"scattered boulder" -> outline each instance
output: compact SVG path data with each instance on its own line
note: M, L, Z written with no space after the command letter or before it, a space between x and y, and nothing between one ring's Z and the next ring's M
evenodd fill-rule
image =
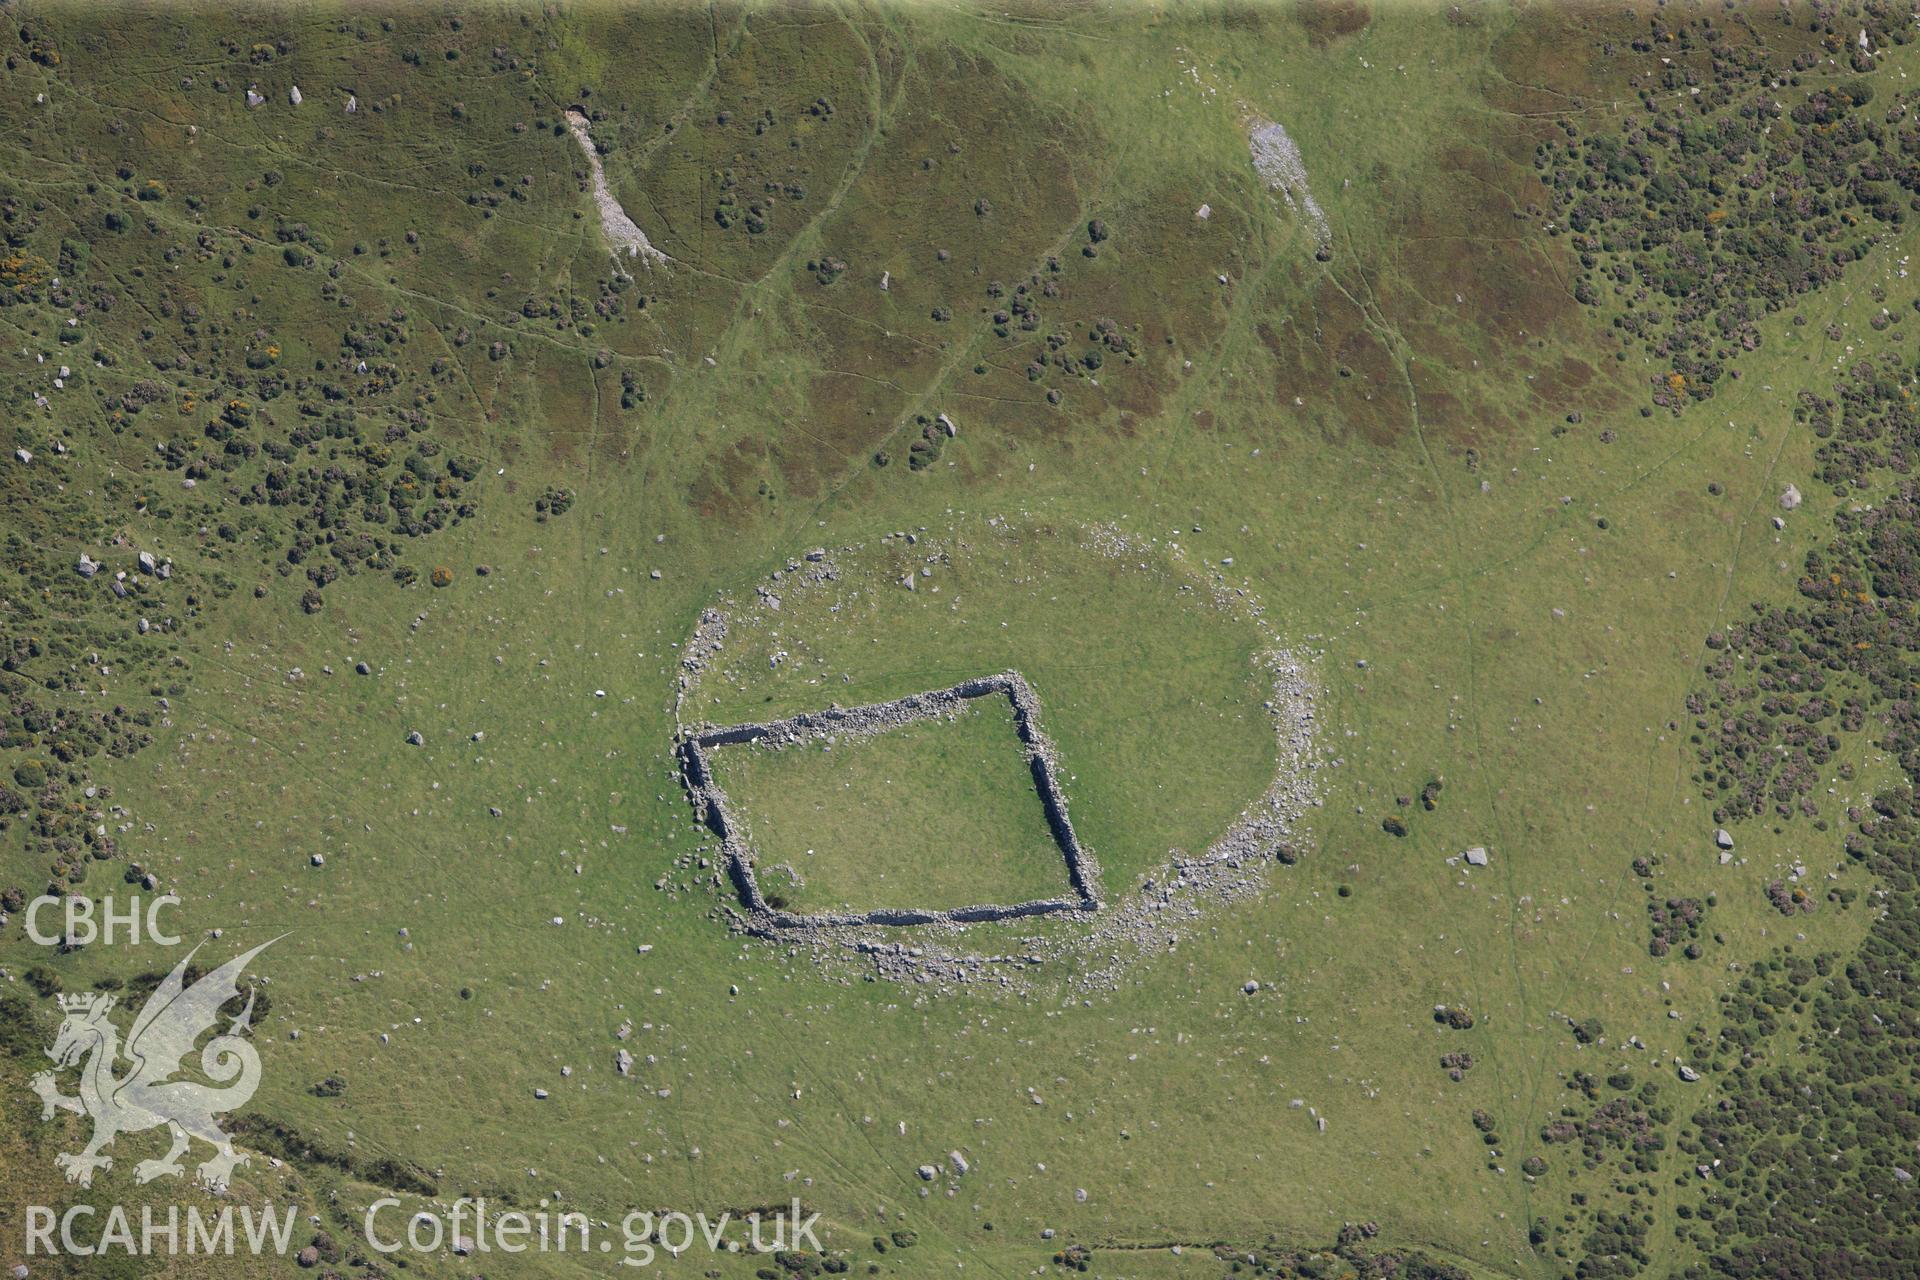
M1689 1065L1682 1063L1676 1068L1679 1078L1688 1083L1698 1082L1701 1078L1700 1073Z
M970 1171L969 1163L961 1152L955 1150L949 1152L948 1159L957 1177L962 1176Z
M1475 846L1464 851L1463 856L1466 862L1473 866L1484 867L1489 865L1489 855L1485 847Z
M1717 828L1714 833L1714 839L1718 848L1722 850L1732 850L1734 846L1734 839L1729 831L1723 828Z
M407 743L416 747L424 745L425 741L423 734L417 730L413 730L408 733L406 739Z
M937 1175L937 1171L935 1167L929 1164L922 1164L917 1171L920 1178L924 1181L932 1182Z
M1802 494L1794 485L1789 484L1780 496L1779 503L1782 509L1792 511L1802 503Z

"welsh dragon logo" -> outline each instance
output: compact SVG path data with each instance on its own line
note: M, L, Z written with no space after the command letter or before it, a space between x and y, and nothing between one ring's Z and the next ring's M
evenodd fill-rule
M141 1008L122 1048L119 1030L107 1016L117 1002L112 995L90 992L59 996L64 1019L48 1055L61 1070L80 1065L79 1096L61 1095L53 1070L37 1073L29 1083L42 1102L41 1119L51 1119L57 1108L92 1118L94 1134L82 1151L55 1156L68 1181L89 1188L95 1171L112 1168L112 1158L101 1153L118 1135L167 1126L173 1145L163 1158L139 1161L134 1174L139 1184L182 1173L181 1160L196 1139L213 1146L213 1155L197 1167L197 1182L212 1189L225 1188L235 1167L248 1162L214 1120L215 1113L229 1113L246 1104L258 1087L261 1061L245 1038L255 1002L250 991L244 1010L202 1048L199 1059L202 1071L221 1088L175 1077L200 1037L217 1023L221 1006L239 995L238 981L245 967L276 938L239 956L188 986L184 974L198 947L180 961ZM123 1059L131 1066L116 1076L115 1065Z

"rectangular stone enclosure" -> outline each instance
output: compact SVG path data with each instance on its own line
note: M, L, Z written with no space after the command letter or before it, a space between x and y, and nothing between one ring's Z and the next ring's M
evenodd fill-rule
M970 923L1100 909L1097 863L1080 842L1070 821L1052 744L1038 724L1038 698L1022 675L1009 671L882 703L804 713L782 720L703 728L684 734L676 747L681 777L699 820L720 839L727 872L754 924L782 928ZM1050 831L1061 853L1071 894L1010 904L981 904L948 909L886 908L862 912L796 913L772 906L763 894L755 873L756 853L711 766L711 753L726 746L762 742L777 746L795 745L832 734L876 734L942 715L969 699L1005 697L1012 707L1013 721Z

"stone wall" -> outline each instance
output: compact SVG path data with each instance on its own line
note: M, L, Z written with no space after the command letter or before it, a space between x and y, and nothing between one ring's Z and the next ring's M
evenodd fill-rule
M1020 673L1008 671L881 703L803 713L781 720L701 727L683 736L676 749L682 782L699 819L720 839L729 874L755 926L781 929L981 923L1072 911L1098 911L1098 866L1074 832L1059 782L1053 745L1039 725L1039 698ZM1007 697L1049 827L1062 853L1074 896L1039 899L1011 905L983 904L953 909L886 908L862 913L795 913L770 907L760 888L754 871L755 853L713 772L707 753L722 747L762 742L778 749L828 736L873 735L948 713L967 700L998 695Z

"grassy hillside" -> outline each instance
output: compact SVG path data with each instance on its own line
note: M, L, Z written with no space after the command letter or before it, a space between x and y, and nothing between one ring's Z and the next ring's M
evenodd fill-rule
M292 1198L325 1272L395 1275L359 1235L368 1203L560 1205L615 1224L633 1207L736 1213L801 1198L850 1274L1108 1275L1885 1276L1912 1264L1911 1153L1911 376L1912 20L1904 9L1295 4L107 8L15 0L0 87L0 444L1 783L0 1263L45 1275L287 1274L292 1259L26 1259L26 1205L215 1203L179 1182L133 1183L159 1134L124 1135L87 1192L53 1166L91 1127L32 1095L66 993L121 985L123 1025L171 949L35 946L20 908L37 893L181 895L171 918L217 962L261 942L260 1089L233 1122L253 1159L232 1199ZM1102 918L985 926L958 941L984 954L1053 956L1019 984L902 980L879 960L746 933L674 768L680 727L872 702L1014 667L1037 689L1074 815L1117 911L1225 831L1277 769L1266 651L1298 657L1312 691L1312 809L1250 890L1117 945ZM903 874L945 902L1042 892L1057 859L998 709L824 754L744 754L722 764L756 835L820 903L884 903ZM582 110L611 194L669 262L610 252L567 110ZM605 1274L600 1255L478 1260L443 1250L404 1258L409 1274ZM652 1264L665 1275L806 1274L820 1262L696 1251ZM1279 123L1306 174L1282 191L1256 170L1250 137ZM709 608L733 618L720 658L689 680L686 648ZM805 592L790 583L819 547L842 576Z

